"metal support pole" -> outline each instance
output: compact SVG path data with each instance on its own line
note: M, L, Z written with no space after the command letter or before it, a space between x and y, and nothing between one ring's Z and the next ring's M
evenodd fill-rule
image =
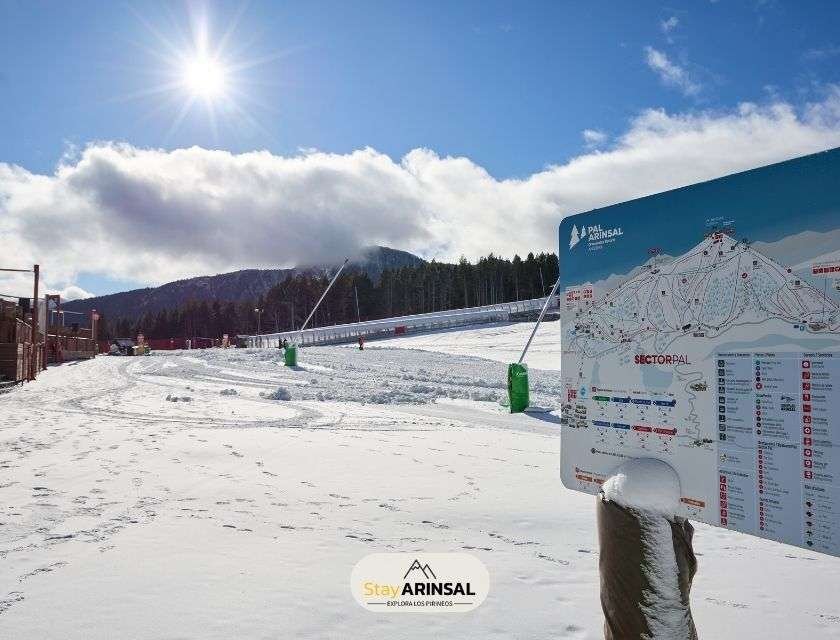
M299 331L300 338L302 339L302 333L333 285L336 281L346 265L348 264L350 258L346 258L344 262L339 269L319 299L309 315L301 327Z
M554 298L558 287L560 283L560 279L559 276L542 308L540 315L517 363L517 364L521 364L540 325L547 311L549 305Z
M355 283L354 284L354 289L356 306L357 314L357 322L359 323L361 322L360 317L360 312L358 294L357 287Z

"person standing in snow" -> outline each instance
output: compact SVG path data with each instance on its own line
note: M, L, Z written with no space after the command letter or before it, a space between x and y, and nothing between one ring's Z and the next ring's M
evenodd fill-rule
M358 339L359 349L359 350L363 350L364 348L364 336L360 335Z

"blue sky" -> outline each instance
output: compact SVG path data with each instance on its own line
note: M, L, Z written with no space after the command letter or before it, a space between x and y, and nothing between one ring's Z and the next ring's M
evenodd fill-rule
M385 244L440 259L556 249L556 227L562 216L840 145L840 3L720 0L681 2L207 2L51 2L0 0L0 251L22 263L41 261L48 287L77 297L238 268L281 266L349 254L368 244ZM181 59L195 52L194 33L204 23L211 52L225 40L226 89L212 99L193 95L185 88ZM76 239L43 249L43 230L73 223ZM279 246L273 234L280 228L289 241Z
M229 43L246 61L282 54L241 74L253 101L245 104L261 128L236 120L221 124L215 136L203 109L197 107L172 134L177 105L154 113L161 96L128 98L157 84L166 66L148 50L163 51L144 19L174 44L181 42L196 4L95 2L67 3L4 0L0 5L0 95L0 159L40 172L51 172L68 142L81 146L93 140L123 140L139 146L172 148L195 145L237 152L264 148L283 155L305 147L345 153L368 145L397 158L415 147L429 147L441 154L467 155L497 177L523 176L582 152L584 128L619 134L633 115L647 107L716 109L747 100L763 100L770 90L795 101L807 98L816 84L840 80L840 3L824 2L538 2L313 2L301 3L251 2L206 3L211 32L220 36L242 11ZM646 62L646 46L662 52L700 87L693 95L664 83Z

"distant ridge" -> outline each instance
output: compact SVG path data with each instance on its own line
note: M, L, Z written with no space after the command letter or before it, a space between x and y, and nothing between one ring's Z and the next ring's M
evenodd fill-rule
M338 265L314 265L282 269L248 269L209 276L201 276L172 282L155 287L138 289L63 303L63 307L69 311L86 312L95 309L111 321L120 318L136 319L148 312L155 313L161 310L179 306L190 300L217 300L225 302L236 302L255 299L288 277L304 273L316 273L331 269ZM360 257L352 259L350 264L368 275L374 281L378 281L384 270L424 264L424 260L411 253L382 246L375 246L364 250Z

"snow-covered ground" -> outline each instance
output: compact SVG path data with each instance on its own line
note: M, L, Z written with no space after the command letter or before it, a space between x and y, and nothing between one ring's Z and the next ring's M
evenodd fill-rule
M505 363L517 358L530 324L478 328L373 343L362 352L345 346L304 349L299 369L283 368L279 351L219 350L166 353L147 358L103 358L49 369L38 381L0 398L0 638L600 638L601 632L593 497L565 490L559 482L559 426L553 414L509 415L497 401L505 395ZM840 636L840 560L698 524L695 544L701 564L693 592L693 610L702 638L835 638ZM349 589L350 570L364 555L381 551L467 551L482 559L491 576L490 596L477 610L462 614L424 616L370 613L356 604ZM553 323L541 328L530 363L534 403L554 407L560 382L557 372L535 368L559 364L559 339Z
M471 355L506 363L517 362L533 328L533 323L494 323L465 329L459 329L415 335L411 335L380 342L372 342L365 348L410 348L459 355ZM546 322L541 325L524 361L531 367L556 370L560 368L560 325L556 322Z

